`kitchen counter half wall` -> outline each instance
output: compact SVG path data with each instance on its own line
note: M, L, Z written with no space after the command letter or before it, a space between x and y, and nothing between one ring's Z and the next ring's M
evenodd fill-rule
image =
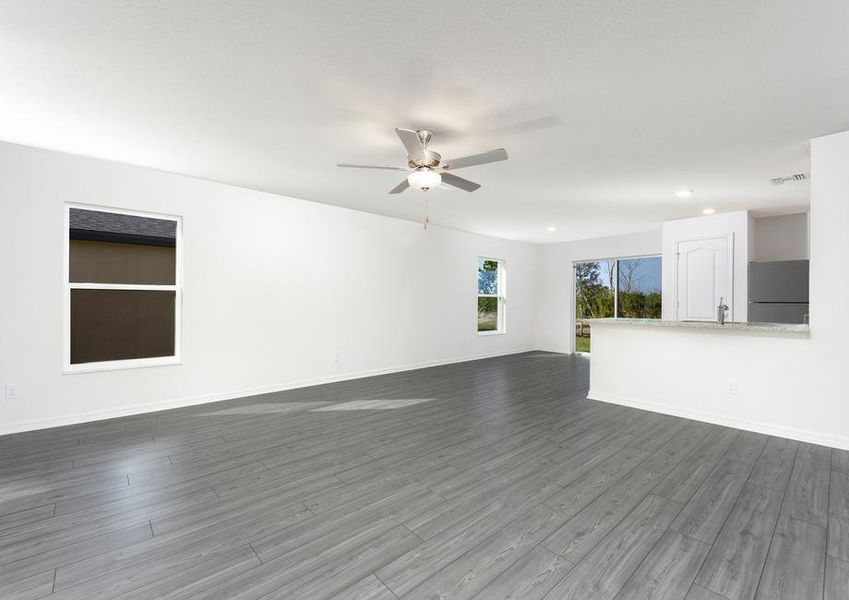
M845 400L845 392L835 391L824 384L836 366L814 358L811 353L827 332L816 326L811 333L790 333L738 324L652 322L619 320L592 322L592 350L590 356L590 385L588 398L828 446L849 449L849 433L845 417L836 416L830 424L822 425L823 415L816 405L820 398Z

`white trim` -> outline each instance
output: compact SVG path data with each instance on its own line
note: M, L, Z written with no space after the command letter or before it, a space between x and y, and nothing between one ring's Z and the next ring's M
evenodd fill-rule
M63 325L62 329L63 341L63 355L62 374L71 374L177 365L182 364L182 317L183 257L182 216L120 208L69 202L64 202L63 239ZM175 285L119 284L80 282L69 282L70 241L69 237L70 225L70 212L72 208L100 212L105 212L174 221L176 229L175 234ZM175 295L174 320L174 356L71 364L70 317L71 289L135 290L158 291L173 291Z
M538 346L535 350L537 351L568 355L575 354L571 349L567 348L551 346ZM577 353L579 355L586 353Z
M163 219L181 221L183 217L180 215L167 213L155 212L134 209L114 206L110 206L95 204L91 204L68 201L63 204L69 208L76 208L84 210L92 210L102 212L110 212L127 215L158 219Z
M413 363L344 374L263 386L185 397L175 398L144 404L121 407L100 411L92 411L45 419L40 419L15 423L0 423L0 435L4 435L54 427L70 425L113 418L209 403L324 384L451 364L473 361L534 351L533 347L511 350Z
M132 369L162 366L168 366L181 365L182 363L179 357L175 356L165 356L163 357L157 357L121 360L104 361L66 365L63 371L64 374L73 374Z
M176 291L178 286L174 285L144 284L120 284L98 283L76 282L71 282L67 285L72 289L87 289L110 290L130 290L153 291Z
M591 400L599 401L705 422L810 443L842 449L849 450L849 438L822 434L817 432L786 427L766 422L752 421L744 419L738 419L715 413L686 409L661 403L640 401L632 398L619 395L600 392L591 389L586 397Z

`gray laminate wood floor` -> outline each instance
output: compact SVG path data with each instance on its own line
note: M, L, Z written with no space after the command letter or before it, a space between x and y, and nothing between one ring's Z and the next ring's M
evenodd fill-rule
M582 358L534 352L0 438L0 598L267 598L375 600L468 599L671 599L704 600L773 599L849 599L849 453L821 447L587 400L588 362Z

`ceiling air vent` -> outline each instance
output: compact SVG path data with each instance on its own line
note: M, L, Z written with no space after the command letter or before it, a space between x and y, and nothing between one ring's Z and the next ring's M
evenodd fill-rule
M808 180L808 175L804 173L798 173L790 176L775 178L770 180L773 185L782 185L787 182L799 182Z

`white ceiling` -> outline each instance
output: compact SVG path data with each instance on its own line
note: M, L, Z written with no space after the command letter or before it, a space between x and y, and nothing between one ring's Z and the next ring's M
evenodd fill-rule
M651 229L664 219L696 215L707 205L722 210L749 208L762 215L792 212L807 206L807 184L770 185L769 178L808 170L808 139L849 128L849 1L738 0L591 2L490 0L458 2L214 0L124 1L2 0L0 7L0 139L111 159L414 220L422 218L422 192L386 195L403 173L336 169L335 162L403 165L404 153L393 127L432 128L436 134L430 146L447 158L505 146L511 160L459 172L483 185L475 194L439 189L429 193L432 223L536 243ZM672 195L681 187L696 190L686 201Z

